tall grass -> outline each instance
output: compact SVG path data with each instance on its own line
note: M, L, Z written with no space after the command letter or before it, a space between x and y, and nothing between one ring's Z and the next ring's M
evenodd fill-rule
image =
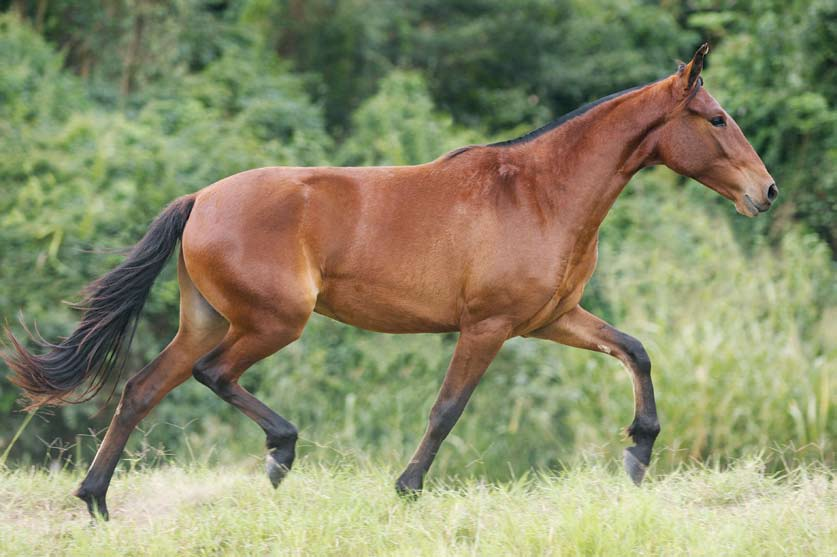
M276 492L259 471L166 468L116 477L111 497L112 522L91 527L83 505L68 494L77 477L68 473L49 474L28 472L0 473L0 554L9 557L39 555L97 556L126 555L423 555L707 555L831 555L837 547L837 483L831 473L802 468L781 479L764 476L757 461L749 461L722 472L696 468L653 480L639 489L603 465L577 469L563 476L535 475L498 485L477 482L433 483L430 490L414 503L398 500L391 486L394 470L344 464L326 469L309 463L296 469Z

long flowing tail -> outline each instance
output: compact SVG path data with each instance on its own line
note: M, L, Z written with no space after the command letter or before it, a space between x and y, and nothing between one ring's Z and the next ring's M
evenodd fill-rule
M6 335L13 349L1 356L12 372L11 381L23 389L31 401L29 408L52 404L80 403L88 400L98 393L115 370L122 371L126 349L131 343L138 319L152 285L179 241L194 204L195 195L188 195L175 200L153 221L144 237L135 245L120 265L87 286L83 301L75 306L83 312L81 321L71 335L56 344L49 343L37 335L29 334L33 341L43 349L42 354L32 354L18 341L6 326ZM73 399L68 396L86 382L85 388Z

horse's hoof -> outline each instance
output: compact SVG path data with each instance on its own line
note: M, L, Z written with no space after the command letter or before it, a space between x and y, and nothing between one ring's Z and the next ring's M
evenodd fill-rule
M104 494L100 495L96 495L87 491L84 487L79 487L74 494L77 497L86 503L88 511L94 521L100 520L107 521L109 520L109 515L106 503L106 497Z
M290 471L293 460L293 455L288 458L287 453L278 449L270 450L266 457L265 468L268 476L274 488L277 488Z
M423 484L421 477L415 478L407 477L402 475L396 482L395 488L398 495L405 500L416 500L421 495Z
M625 470L635 485L639 486L641 483L647 471L647 466L641 462L639 458L631 451L636 447L629 447L624 450L623 457L623 462Z

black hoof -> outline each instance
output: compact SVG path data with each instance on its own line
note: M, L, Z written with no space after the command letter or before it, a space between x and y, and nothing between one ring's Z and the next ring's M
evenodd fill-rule
M421 477L411 477L402 475L396 482L395 486L397 494L405 500L416 500L421 494L423 487L423 482Z
M625 470L635 485L639 486L643 480L647 470L647 465L642 462L637 454L637 447L630 447L625 449L623 456L623 462Z
M289 451L281 449L271 449L266 456L265 468L268 476L274 488L277 488L282 481L288 474L292 466L294 458L294 454L293 450Z
M97 495L89 492L82 487L81 487L73 494L86 503L88 511L91 516L94 520L100 520L109 521L109 515L106 503L106 498L105 494Z

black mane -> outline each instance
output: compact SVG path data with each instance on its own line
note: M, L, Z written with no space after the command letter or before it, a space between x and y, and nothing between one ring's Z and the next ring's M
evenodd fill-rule
M617 92L613 93L577 108L544 125L517 138L492 143L485 145L488 147L503 147L528 142L560 126L570 120L583 114L600 105L616 98L644 87L649 84L642 84Z

